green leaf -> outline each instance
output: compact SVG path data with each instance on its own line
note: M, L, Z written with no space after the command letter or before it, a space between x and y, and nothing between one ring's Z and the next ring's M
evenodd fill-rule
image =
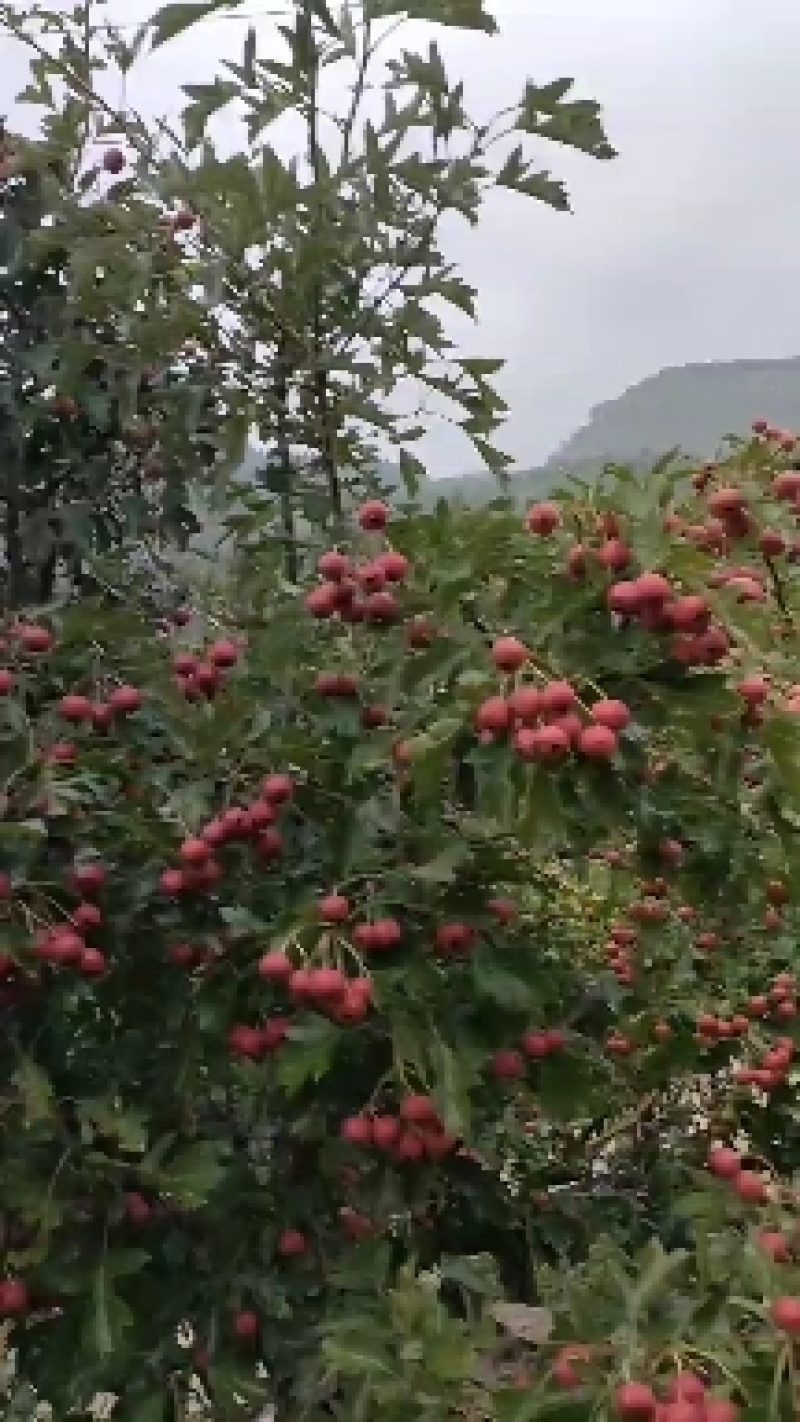
M165 6L153 16L151 23L152 27L152 36L151 47L155 49L175 38L200 20L220 10L234 10L243 0L182 0L182 3L173 3Z
M651 1303L661 1300L664 1296L663 1287L668 1279L686 1266L689 1256L686 1250L678 1250L667 1253L658 1239L653 1239L644 1254L638 1261L640 1271L638 1281L630 1296L629 1305L629 1317L632 1323L637 1322Z
M332 1368L343 1375L368 1378L378 1376L392 1376L394 1371L387 1357L364 1346L360 1342L351 1344L331 1338L323 1338L322 1343L323 1351Z
M338 1040L327 1024L321 1024L318 1030L313 1023L309 1028L298 1028L293 1030L291 1040L274 1062L274 1078L290 1095L295 1093L310 1081L319 1081L329 1071Z
M408 877L425 883L442 884L452 882L457 869L470 860L470 852L464 844L455 843L446 847L433 859L426 864L415 866L406 871Z
M160 1188L188 1206L203 1204L224 1178L226 1168L220 1159L220 1146L213 1142L199 1142L176 1155L160 1169Z
M484 8L483 0L366 0L364 7L365 17L374 20L396 15L406 15L411 19L471 30L480 30L490 35L497 32L497 23Z
M587 100L565 101L565 96L572 87L572 80L559 79L540 87L528 80L521 102L516 127L521 131L575 148L599 159L612 159L617 153L608 142L603 126L600 107L596 102Z
M47 1077L40 1067L30 1057L22 1057L12 1079L17 1086L21 1095L27 1122L31 1124L39 1123L51 1119L54 1113L56 1104L53 1090Z
M533 998L532 989L528 983L496 964L488 954L477 953L472 956L472 976L476 990L479 994L512 1011L526 1012L530 1010Z
M125 1334L133 1324L133 1316L127 1305L111 1287L105 1267L101 1266L95 1273L92 1286L92 1305L87 1330L87 1341L96 1353L106 1357L119 1351Z
M522 147L518 145L509 156L496 178L497 185L532 197L559 211L570 212L569 198L563 183L552 177L548 171L536 169L524 159Z
M405 488L410 498L416 498L427 476L427 471L424 462L401 448L399 455L399 472Z
M92 1133L96 1132L115 1141L122 1150L134 1155L143 1153L147 1147L146 1119L143 1113L131 1110L123 1111L113 1102L101 1100L86 1100L79 1103L78 1111L79 1118L91 1127Z
M212 84L185 84L181 91L194 101L183 109L182 118L187 143L190 148L196 147L201 141L205 133L209 120L212 116L237 98L241 92L240 85L234 81L217 78Z
M165 1422L167 1393L162 1391L137 1400L128 1406L124 1406L121 1415L123 1422Z
M431 1041L431 1063L435 1077L433 1094L441 1110L445 1129L456 1137L469 1137L470 1107L468 1075L464 1063L434 1029Z

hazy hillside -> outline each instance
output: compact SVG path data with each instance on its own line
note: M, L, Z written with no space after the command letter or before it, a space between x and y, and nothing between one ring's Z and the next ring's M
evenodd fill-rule
M585 426L572 435L541 468L510 470L508 492L521 503L545 495L569 473L590 474L608 462L627 462L646 469L667 451L677 446L690 457L709 458L727 434L745 434L753 418L762 417L777 425L800 429L800 357L790 359L713 362L664 369L593 410ZM431 480L421 489L420 498L429 507L441 496L479 506L497 497L504 491L489 473L471 473L457 479ZM397 466L384 462L375 471L387 490L401 489ZM264 457L254 448L241 471L245 479L255 479ZM206 546L215 540L213 524L208 537L199 541Z
M800 428L800 357L789 359L696 364L666 369L637 384L616 399L595 407L586 425L575 433L548 461L548 468L584 466L608 458L616 461L637 460L645 450L660 454L677 445L688 455L702 457L712 455L725 434L745 434L753 418L760 416L780 426Z

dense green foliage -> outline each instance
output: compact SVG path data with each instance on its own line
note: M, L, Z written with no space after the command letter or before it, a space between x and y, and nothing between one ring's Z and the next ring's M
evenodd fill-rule
M381 127L355 121L384 21L399 14L491 30L480 3L370 1L359 13L296 0L281 61L248 36L241 65L190 93L184 133L163 155L145 123L111 114L91 86L98 64L131 60L92 13L4 20L34 47L33 97L51 109L41 158L56 165L46 210L86 243L59 246L71 320L53 319L59 372L74 319L110 321L138 414L143 361L162 372L191 344L199 398L148 445L171 460L154 501L210 491L194 455L214 390L215 502L238 555L167 615L154 615L151 578L93 534L80 553L90 578L3 618L0 676L0 991L5 1029L0 1045L0 1313L10 1327L18 1375L6 1411L27 1420L43 1399L58 1419L85 1414L100 1393L123 1422L181 1422L199 1408L221 1422L274 1408L278 1422L514 1422L648 1419L652 1422L785 1422L797 1415L800 1320L795 1083L799 703L796 438L760 419L727 461L692 471L664 460L644 478L624 469L530 509L421 508L413 429L389 403L404 375L450 397L467 434L492 465L502 410L490 382L497 363L459 360L427 302L468 300L437 246L438 221L449 210L476 219L482 185L498 181L565 208L561 186L526 167L522 149L493 162L434 46L390 65ZM510 126L608 158L598 112L561 81L527 88ZM147 353L122 339L151 288L129 280L163 246L165 214L176 279L153 313ZM201 138L211 112L238 99L250 115L250 150L225 161ZM392 510L370 488L376 431L400 446L407 499ZM307 166L282 167L269 143L270 124L289 107L307 123ZM113 194L92 200L72 154L111 138ZM268 454L268 472L249 498L225 480L255 426ZM354 66L353 108L333 120L319 100L319 72L334 62ZM95 425L98 495L108 491L117 409ZM218 4L162 10L150 34L160 44ZM81 362L69 372L77 422L97 394ZM202 291L240 319L216 324ZM76 445L64 469L80 480L87 457ZM338 136L337 157L320 139L323 116ZM67 80L66 108L51 99L55 80ZM25 271L40 232L18 248ZM140 541L131 515L120 548Z

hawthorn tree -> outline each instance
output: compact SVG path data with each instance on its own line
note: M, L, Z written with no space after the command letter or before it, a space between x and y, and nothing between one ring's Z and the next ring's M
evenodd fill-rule
M444 1417L477 1409L501 1422L558 1415L691 1422L793 1415L798 1295L792 1121L795 997L791 877L798 784L793 769L796 578L788 561L800 479L774 441L758 436L687 496L669 469L584 499L534 506L524 527L504 510L396 517L376 500L361 506L355 540L320 553L318 578L302 596L266 568L229 590L225 626L198 619L157 638L148 615L84 602L42 622L10 624L4 680L5 873L3 1218L7 1270L0 1305L13 1324L21 1375L64 1414L99 1392L117 1395L119 1416L174 1416L200 1384L215 1416L244 1415L269 1399L280 1417ZM574 872L603 887L614 915L603 945L559 908L554 852L568 849ZM517 1339L509 1377L497 1324ZM472 773L468 785L453 776L454 754Z
M97 557L145 545L157 554L182 546L197 528L197 491L217 479L226 455L240 457L235 421L228 426L224 399L195 340L204 330L204 312L188 290L189 266L172 218L154 194L128 170L124 149L105 138L91 100L55 108L39 142L6 133L0 167L0 240L3 256L0 301L3 388L0 511L5 568L4 603L11 608L47 603L58 589L83 587L93 579ZM39 64L30 99L49 94L46 69Z
M524 522L509 509L398 511L372 496L346 521L330 475L357 461L348 424L324 423L332 392L347 405L360 367L332 360L337 251L312 260L313 192L297 178L291 229L281 202L259 214L279 253L306 251L307 265L263 281L268 310L257 325L233 240L251 249L249 164L174 145L165 159L139 119L105 114L126 133L145 181L187 215L196 278L220 270L218 295L241 321L216 325L195 293L179 308L201 331L235 436L253 421L279 455L292 403L271 395L285 326L292 326L292 382L325 376L291 426L292 479L276 491L295 520L304 448L326 474L325 500L303 525L275 529L269 502L235 525L259 552L159 625L134 582L124 604L89 597L7 617L0 670L2 998L0 1177L1 1306L17 1355L17 1413L49 1401L57 1417L85 1413L101 1393L122 1422L182 1418L198 1405L217 1418L250 1417L271 1403L280 1422L575 1418L708 1422L795 1417L800 1316L793 1084L797 985L792 870L798 821L797 438L756 421L752 438L704 470L663 462L645 477L614 469L595 487L532 506ZM295 77L304 110L330 26L351 50L347 17L298 6L286 40L305 60L267 75L274 108ZM360 206L372 223L371 194L401 151L364 161ZM352 241L350 192L320 172L343 241ZM75 81L71 49L41 54L39 76ZM236 83L257 91L264 65L250 40ZM174 6L156 21L159 39L193 14ZM418 110L442 122L423 71ZM407 164L391 190L397 203L410 182ZM95 221L70 201L64 222ZM454 5L424 15L453 20Z

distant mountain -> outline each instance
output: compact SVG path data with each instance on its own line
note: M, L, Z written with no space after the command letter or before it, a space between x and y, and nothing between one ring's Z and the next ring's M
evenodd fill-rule
M614 400L596 406L586 424L561 446L547 462L548 470L584 468L604 462L650 462L677 445L689 457L710 458L727 434L746 435L753 418L763 417L776 425L800 429L800 357L786 359L699 363L665 369L635 385Z
M664 454L677 446L687 457L702 459L713 456L727 435L746 435L753 418L762 417L777 425L800 430L800 357L785 359L698 363L664 369L636 384L615 399L594 407L586 424L573 434L540 468L509 470L507 490L488 472L472 473L456 479L431 479L424 482L419 497L424 506L432 507L440 497L479 507L506 493L521 503L546 496L570 474L594 475L607 463L627 463L647 470ZM381 461L374 471L389 492L403 493L398 465ZM252 447L240 472L245 481L254 481L263 464L263 453Z

